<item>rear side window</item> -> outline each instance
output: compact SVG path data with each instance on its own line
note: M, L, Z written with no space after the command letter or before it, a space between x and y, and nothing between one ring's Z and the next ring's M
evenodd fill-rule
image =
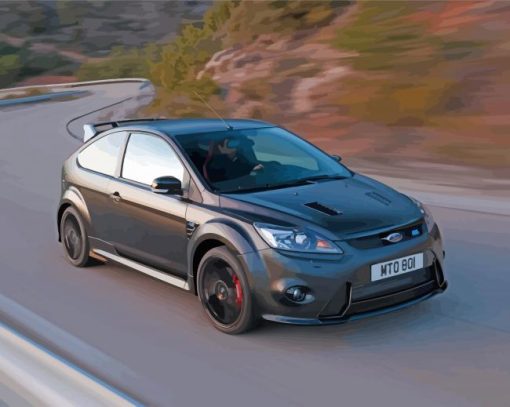
M101 138L90 145L78 154L78 161L81 166L87 169L111 176L114 176L118 161L119 155L127 133L123 132L117 132Z
M172 176L178 179L184 184L184 168L179 158L169 144L159 137L146 134L135 134L130 135L125 154L122 170L122 177L126 179L135 181L143 184L150 185L154 179L163 176Z

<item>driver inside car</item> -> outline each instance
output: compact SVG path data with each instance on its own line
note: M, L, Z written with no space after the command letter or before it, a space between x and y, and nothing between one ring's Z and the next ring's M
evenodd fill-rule
M248 175L253 171L259 171L263 169L263 165L252 161L243 153L243 140L236 138L225 138L218 142L211 142L208 155L203 167L203 172L206 179L211 182L218 182L242 177Z

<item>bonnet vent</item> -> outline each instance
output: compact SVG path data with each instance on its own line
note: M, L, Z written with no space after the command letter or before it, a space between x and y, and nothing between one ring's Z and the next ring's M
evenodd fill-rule
M304 204L306 206L317 211L321 212L330 216L333 216L340 215L342 212L331 208L320 203L315 201L316 202L311 202Z

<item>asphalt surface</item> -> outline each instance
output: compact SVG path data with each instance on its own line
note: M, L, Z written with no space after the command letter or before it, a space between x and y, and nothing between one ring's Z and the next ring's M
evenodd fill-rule
M318 405L387 406L505 406L510 405L510 319L508 291L510 287L510 217L452 209L432 208L445 237L447 276L451 287L444 294L405 310L343 325L322 327L298 327L265 323L257 331L241 336L230 336L219 333L209 325L196 297L186 292L121 267L105 264L79 270L68 264L56 239L55 216L58 199L61 162L81 144L66 133L65 124L71 118L137 93L138 83L89 87L91 95L75 100L18 106L0 109L0 318L60 354L146 404L190 406L313 406Z

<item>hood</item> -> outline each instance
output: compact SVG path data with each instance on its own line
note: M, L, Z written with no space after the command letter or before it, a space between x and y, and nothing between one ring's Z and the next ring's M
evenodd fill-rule
M221 206L242 213L244 218L249 217L256 221L262 220L266 222L273 220L275 224L292 223L301 226L308 224L313 224L328 232L330 236L339 239L349 238L385 230L411 223L421 218L421 212L409 198L387 186L365 176L356 173L353 177L339 180L320 181L312 184L252 193L223 195L221 199Z

